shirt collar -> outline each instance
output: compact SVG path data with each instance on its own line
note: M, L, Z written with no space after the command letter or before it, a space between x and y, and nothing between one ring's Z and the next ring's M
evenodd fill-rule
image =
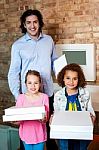
M30 34L26 33L25 36L26 41L33 40L29 35ZM39 37L36 39L39 40L40 39L44 36L43 33L40 33Z

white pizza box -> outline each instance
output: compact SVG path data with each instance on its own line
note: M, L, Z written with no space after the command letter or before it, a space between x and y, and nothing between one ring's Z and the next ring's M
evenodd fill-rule
M38 113L36 114L41 113L45 113L45 106L40 106L26 107L21 107L13 106L11 107L10 107L4 110L6 116L7 115L12 115L25 114Z
M60 138L67 139L92 139L93 137L93 125L90 117L90 113L87 111L59 111L55 112L50 126L51 130L50 131L50 137L53 138L60 139L58 138L62 139Z
M17 121L30 120L36 120L43 119L45 115L45 113L37 113L33 114L35 113L31 113L29 114L24 114L10 115L3 115L3 122L10 121Z
M64 131L66 132L62 131L57 132L59 131L51 131L50 134L50 138L55 139L76 139L89 140L93 140L93 133L91 132L68 132Z

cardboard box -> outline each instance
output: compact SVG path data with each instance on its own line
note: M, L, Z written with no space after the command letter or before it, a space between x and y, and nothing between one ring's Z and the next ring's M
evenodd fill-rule
M36 120L43 119L45 114L46 113L40 113L36 114L38 113L34 114L33 113L29 114L25 114L13 115L3 115L3 122L10 121L16 121L29 120Z
M93 126L90 116L89 112L85 111L86 112L82 111L59 111L55 112L53 117L52 122L50 126L51 127L50 134L50 138L61 139L81 139L92 140L93 138Z
M27 107L23 107L25 108L21 107L22 108L18 107L14 106L9 108L8 108L3 111L5 111L5 115L3 115L3 122L8 121L14 121L29 120L36 120L43 119L45 114L45 107L43 106Z
M4 110L6 116L7 115L12 115L25 114L39 113L45 113L45 107L43 106L27 107L19 107L13 106L11 107L10 107Z

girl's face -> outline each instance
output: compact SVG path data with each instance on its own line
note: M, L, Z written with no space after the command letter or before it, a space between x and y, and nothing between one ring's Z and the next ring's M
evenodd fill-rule
M27 85L27 91L31 94L37 94L40 88L40 84L39 77L35 75L28 75L27 78L26 87Z
M76 89L76 88L78 84L78 73L75 71L68 70L65 72L64 79L63 80L65 85L67 89L72 89L70 90L75 89Z

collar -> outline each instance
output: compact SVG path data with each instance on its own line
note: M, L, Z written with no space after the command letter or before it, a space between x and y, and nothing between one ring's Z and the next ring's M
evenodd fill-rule
M68 94L65 87L65 96L68 97ZM78 93L74 94L76 95L77 98L79 94L79 93L79 89L78 92Z
M87 88L78 87L78 95L82 96L80 95L86 95L85 89ZM63 86L64 95L66 90L66 85L64 88Z
M31 38L27 32L25 35L25 37L26 41L33 40L35 40ZM40 33L39 37L34 41L38 40L37 41L43 37L44 36L43 33Z
M79 95L85 95L85 88L79 87L79 89L78 87Z

